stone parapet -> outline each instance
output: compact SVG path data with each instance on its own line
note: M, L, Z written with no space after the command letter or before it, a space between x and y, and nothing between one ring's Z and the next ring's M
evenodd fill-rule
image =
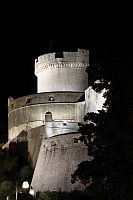
M89 63L89 50L80 49L76 49L78 50L74 52L62 52L50 53L39 56L36 60L35 58L35 68L44 63L47 64L62 62L69 62L67 63L76 62L80 62Z

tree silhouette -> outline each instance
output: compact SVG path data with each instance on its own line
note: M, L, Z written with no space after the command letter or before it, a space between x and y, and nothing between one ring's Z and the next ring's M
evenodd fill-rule
M128 58L116 57L107 57L97 62L92 62L92 65L87 69L89 80L89 85L93 87L96 92L100 92L105 87L107 92L103 95L107 98L103 106L107 110L102 110L97 113L88 113L85 117L85 122L80 129L81 135L82 135L80 139L87 145L88 149L88 154L92 159L89 161L85 161L79 164L77 169L72 176L72 182L79 180L85 185L88 192L94 199L119 200L132 199L133 195L132 191L133 179L133 91L132 87L133 83L133 60ZM89 119L90 123L87 123Z

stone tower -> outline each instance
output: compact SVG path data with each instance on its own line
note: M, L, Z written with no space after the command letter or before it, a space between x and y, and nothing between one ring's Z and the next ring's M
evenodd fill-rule
M76 189L84 189L80 183L71 184L71 176L77 167L78 164L84 160L88 159L86 146L79 140L80 133L78 131L80 126L83 121L86 110L91 104L85 102L90 98L87 91L86 96L84 92L88 90L88 75L86 71L86 67L89 66L89 51L84 49L78 49L75 51L50 53L39 56L35 61L35 74L37 77L37 94L33 94L17 98L18 99L8 98L8 144L14 141L18 141L18 137L23 142L23 133L27 136L24 139L27 140L27 148L28 154L34 168L34 172L31 185L35 192L40 191L54 191L52 190L70 191Z
M38 79L38 93L47 93L54 92L54 95L63 93L65 98L61 97L58 105L59 107L58 112L60 115L60 120L55 120L54 114L51 108L46 112L45 117L45 132L40 149L31 185L35 191L54 191L52 190L70 191L76 189L83 189L81 183L71 184L71 175L74 171L79 163L83 161L88 159L86 146L79 140L80 133L78 133L79 125L83 120L84 115L85 111L84 93L88 86L88 76L85 68L89 65L89 51L87 50L79 49L75 52L63 52L46 54L38 57L35 62L35 73ZM64 112L62 105L65 101L65 106L67 106L66 114L68 114L64 121L63 115L65 114L60 114L60 109ZM56 101L55 96L51 96L51 107L53 102L55 107L56 109Z
M69 91L84 92L84 91L88 86L88 81L87 74L85 70L88 65L89 61L89 52L88 50L78 49L78 51L76 52L65 52L51 53L40 56L35 61L35 73L37 77L38 91L38 93L43 92L50 92L65 91Z
M37 77L37 93L21 97L14 99L9 96L8 103L8 141L3 148L10 148L10 145L16 143L17 147L22 147L22 143L27 144L24 148L27 152L28 158L34 168L34 172L31 184L35 192L41 191L48 191L59 190L63 191L80 190L84 188L78 181L74 184L71 183L71 176L74 172L78 164L84 160L88 160L89 158L87 154L87 148L79 139L80 134L79 132L79 128L84 121L84 115L89 112L96 112L103 107L102 106L105 100L102 94L98 94L90 87L88 87L88 75L86 71L86 67L89 66L89 50L77 49L77 51L71 52L62 52L50 53L39 56L35 61L35 73Z

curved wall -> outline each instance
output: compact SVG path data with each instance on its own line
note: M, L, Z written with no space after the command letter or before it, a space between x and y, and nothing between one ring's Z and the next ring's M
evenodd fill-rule
M42 92L61 91L78 91L83 92L88 86L88 75L86 71L86 68L89 64L89 51L87 50L78 49L77 52L62 52L62 55L58 55L55 53L44 54L44 55L38 57L35 62L35 73L38 79L37 84L38 82L38 93Z
M54 121L65 121L63 120L70 122L79 122L83 121L83 111L79 112L77 116L76 112L84 108L84 105L81 106L80 103L77 103L80 98L82 97L83 93L58 93L58 95L53 93L43 93L41 94L22 97L15 100L11 99L9 99L9 103L8 122L9 140L12 139L18 135L22 130L26 130L37 127L38 126L45 125L45 116L46 112L50 111L52 113L52 117ZM49 102L49 97L54 97L54 100L50 100ZM30 99L30 102L26 103L27 99Z
M74 184L71 183L71 174L73 174L78 164L82 162L84 160L88 160L89 158L87 154L87 149L86 145L85 145L78 140L78 139L80 135L79 133L68 133L70 134L58 135L58 136L46 139L43 138L38 158L34 172L33 177L31 184L35 192L39 191L43 192L44 191L61 191L70 191L76 189L83 189L83 185L81 185L78 181Z
M87 77L88 77L87 73L85 71L85 66L82 70L82 68L77 69L73 64L72 69L67 67L65 68L62 67L57 70L50 68L52 69L47 69L43 71L38 76L38 90L39 94L41 92L58 91L76 91L80 92L84 91L87 87L88 85L88 81Z

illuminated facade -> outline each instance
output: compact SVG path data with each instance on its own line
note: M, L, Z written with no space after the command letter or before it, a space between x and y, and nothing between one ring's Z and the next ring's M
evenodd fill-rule
M87 66L89 66L89 50L79 49L74 52L64 52L50 53L39 56L35 61L35 73L37 77L37 94L33 94L15 99L11 97L8 100L8 143L16 140L24 132L28 134L26 138L28 142L28 153L32 161L32 165L34 168L34 173L31 185L35 191L49 191L57 190L68 191L76 189L84 189L80 183L71 184L71 175L74 171L79 163L88 159L86 146L79 140L80 133L78 131L80 126L83 121L85 113L89 111L96 111L101 108L102 103L99 99L97 94L88 87L88 75L86 71Z

